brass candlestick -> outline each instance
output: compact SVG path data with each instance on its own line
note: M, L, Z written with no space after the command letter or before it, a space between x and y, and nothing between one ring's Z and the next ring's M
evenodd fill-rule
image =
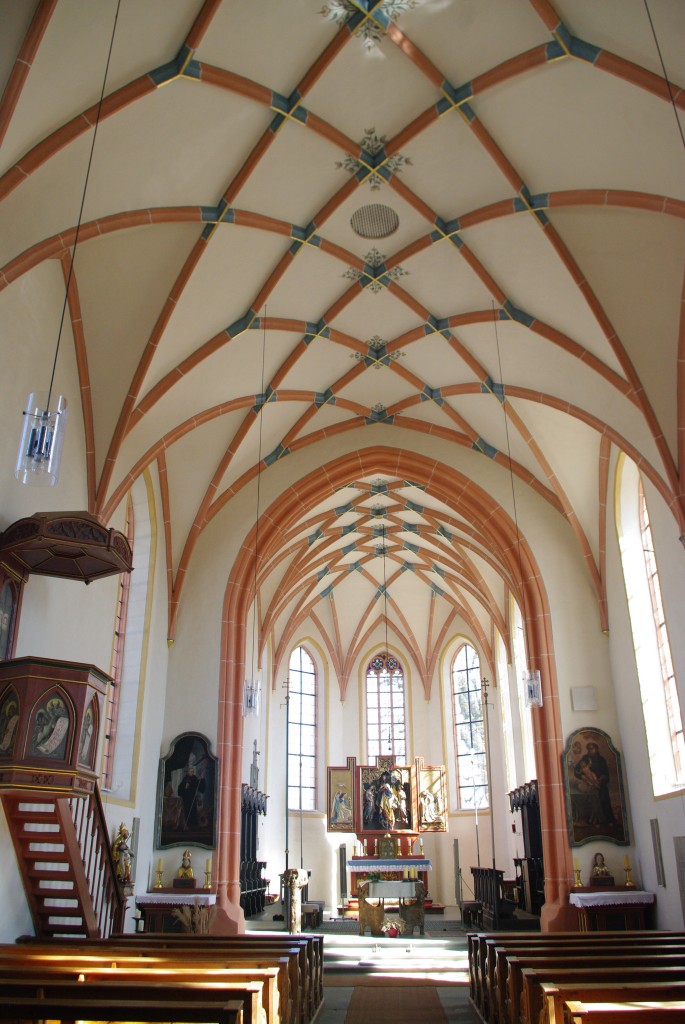
M154 889L160 889L163 887L162 878L163 870L158 867L156 871L156 881L154 885Z
M635 888L635 884L632 878L632 869L629 865L624 868L626 877L625 884L627 888Z
M580 867L578 867L574 869L574 887L582 887Z
M203 887L208 890L211 889L211 869L205 871L205 878Z

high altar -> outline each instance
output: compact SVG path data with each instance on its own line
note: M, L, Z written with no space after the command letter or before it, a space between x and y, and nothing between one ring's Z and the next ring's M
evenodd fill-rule
M354 856L346 863L351 875L351 895L356 898L359 884L369 878L388 882L420 880L428 893L428 875L432 862L423 855L423 833L447 832L447 812L445 766L426 766L422 757L415 758L412 765L398 765L393 757L379 756L375 766L357 765L356 758L348 757L346 766L328 767L327 827L329 832L355 835Z

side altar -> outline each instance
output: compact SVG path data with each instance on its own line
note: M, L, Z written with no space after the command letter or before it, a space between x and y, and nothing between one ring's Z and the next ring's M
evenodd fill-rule
M391 882L416 881L423 883L428 904L428 873L433 865L423 854L423 834L448 831L445 766L426 766L422 757L416 757L412 765L401 765L391 756L378 756L375 765L357 765L356 758L349 757L345 766L327 768L327 832L355 835L354 856L345 862L351 877L350 894L355 901L358 896L358 887L366 882Z

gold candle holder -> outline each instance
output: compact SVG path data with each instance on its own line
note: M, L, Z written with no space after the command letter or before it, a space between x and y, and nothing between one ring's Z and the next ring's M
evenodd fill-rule
M205 870L205 877L204 884L203 888L207 890L211 889L211 870Z
M635 888L635 884L632 878L632 870L630 862L628 855L624 856L625 884L626 888Z
M578 867L574 869L574 887L582 887L580 867Z
M156 871L156 880L154 886L155 889L159 889L163 888L162 877L163 872L162 869L158 867Z

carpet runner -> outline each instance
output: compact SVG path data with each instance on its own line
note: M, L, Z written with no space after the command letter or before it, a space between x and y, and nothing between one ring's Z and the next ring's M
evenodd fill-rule
M354 988L345 1019L345 1024L415 1024L420 1021L426 1024L447 1024L447 1018L437 991L434 987L391 987L386 980L386 985L381 988L358 986Z

